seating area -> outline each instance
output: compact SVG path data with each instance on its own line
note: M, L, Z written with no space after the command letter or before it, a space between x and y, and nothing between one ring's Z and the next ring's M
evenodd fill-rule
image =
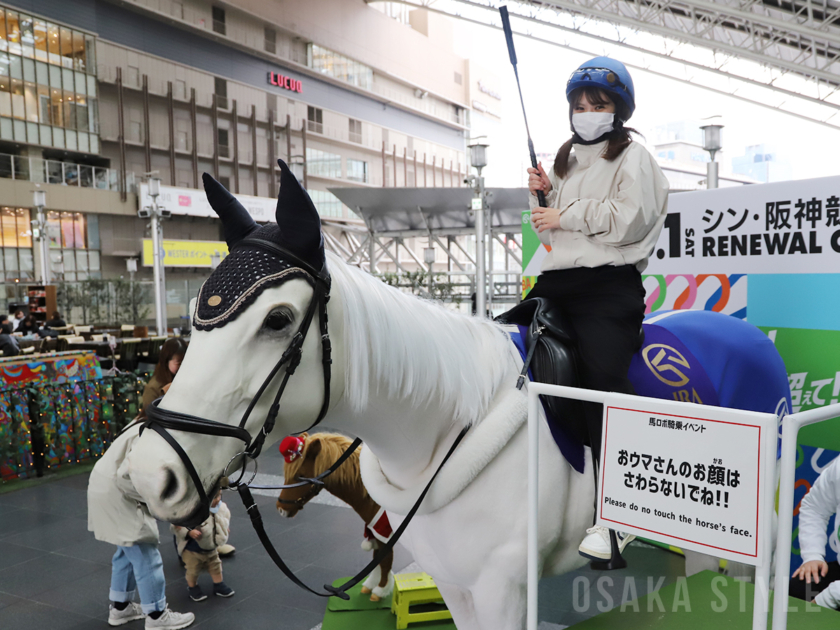
M50 329L60 333L56 336L32 339L16 335L22 355L36 355L46 353L85 350L95 351L104 369L115 366L122 371L134 371L144 365L149 372L157 362L163 345L168 336L149 336L147 326L123 325L118 328L107 328L88 325L70 325L65 327Z

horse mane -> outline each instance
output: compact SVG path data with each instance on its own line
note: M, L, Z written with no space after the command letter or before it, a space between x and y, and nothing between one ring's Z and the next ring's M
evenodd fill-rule
M354 412L363 412L372 393L408 400L413 406L428 406L431 401L438 402L444 411L451 414L453 424L461 425L481 421L498 389L516 368L513 345L497 324L446 309L442 304L417 298L387 285L368 273L348 265L335 255L328 254L334 289L339 295L343 304L345 358L345 399Z
M352 440L343 435L323 432L310 435L306 435L302 456L284 465L284 474L287 483L293 482L296 478L305 459L307 451L314 441L320 441L321 449L314 462L314 476L321 474L331 466L351 445ZM360 449L356 449L350 456L334 473L324 479L324 483L328 488L338 485L342 485L348 488L357 488L363 498L368 494L362 482L359 463Z

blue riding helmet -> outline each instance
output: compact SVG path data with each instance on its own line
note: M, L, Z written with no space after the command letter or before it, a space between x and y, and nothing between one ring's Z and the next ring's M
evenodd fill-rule
M567 100L573 91L582 87L598 87L619 97L629 109L628 120L632 115L635 109L635 91L631 75L623 63L610 58L601 56L592 59L582 64L578 69L573 72L568 81L566 91Z

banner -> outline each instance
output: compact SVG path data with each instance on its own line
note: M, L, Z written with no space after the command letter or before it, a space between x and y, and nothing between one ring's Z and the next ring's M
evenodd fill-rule
M646 273L691 274L701 269L705 274L792 273L836 273L840 262L840 176L760 185L753 185L674 194L669 197L668 216Z
M767 479L767 457L775 458L776 416L689 404L662 403L625 396L616 396L605 404L604 429L597 524L654 538L680 547L756 565L763 562L762 536L770 535L769 523L761 530L759 514L767 507L767 483L775 484L775 479Z
M217 217L207 200L204 190L165 186L161 185L158 200L158 205L176 215L182 215L206 217ZM237 194L236 197L256 222L274 222L277 200L273 198L266 198ZM148 184L141 183L138 198L139 209L152 205L152 199L148 193Z
M164 267L212 267L212 256L219 255L219 262L229 254L226 242L203 241L162 240L162 258ZM148 267L153 266L153 243L151 239L143 239L142 265Z

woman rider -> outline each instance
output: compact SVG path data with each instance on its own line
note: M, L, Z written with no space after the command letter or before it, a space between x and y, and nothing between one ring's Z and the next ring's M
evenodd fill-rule
M627 376L632 356L638 350L645 307L641 276L666 219L669 183L651 154L629 134L636 131L624 126L636 109L632 78L623 63L606 57L597 57L581 65L570 77L566 90L573 136L560 147L550 174L540 164L538 169L528 168L532 224L542 243L550 247L537 281L529 296L547 298L561 308L573 330L581 362L580 377L583 388L631 394L635 392ZM579 551L583 556L599 561L611 559L609 529L597 526L589 529ZM600 457L602 404L585 403L585 415L596 467ZM618 531L617 540L620 552L635 537ZM537 207L536 191L544 191L548 208Z

